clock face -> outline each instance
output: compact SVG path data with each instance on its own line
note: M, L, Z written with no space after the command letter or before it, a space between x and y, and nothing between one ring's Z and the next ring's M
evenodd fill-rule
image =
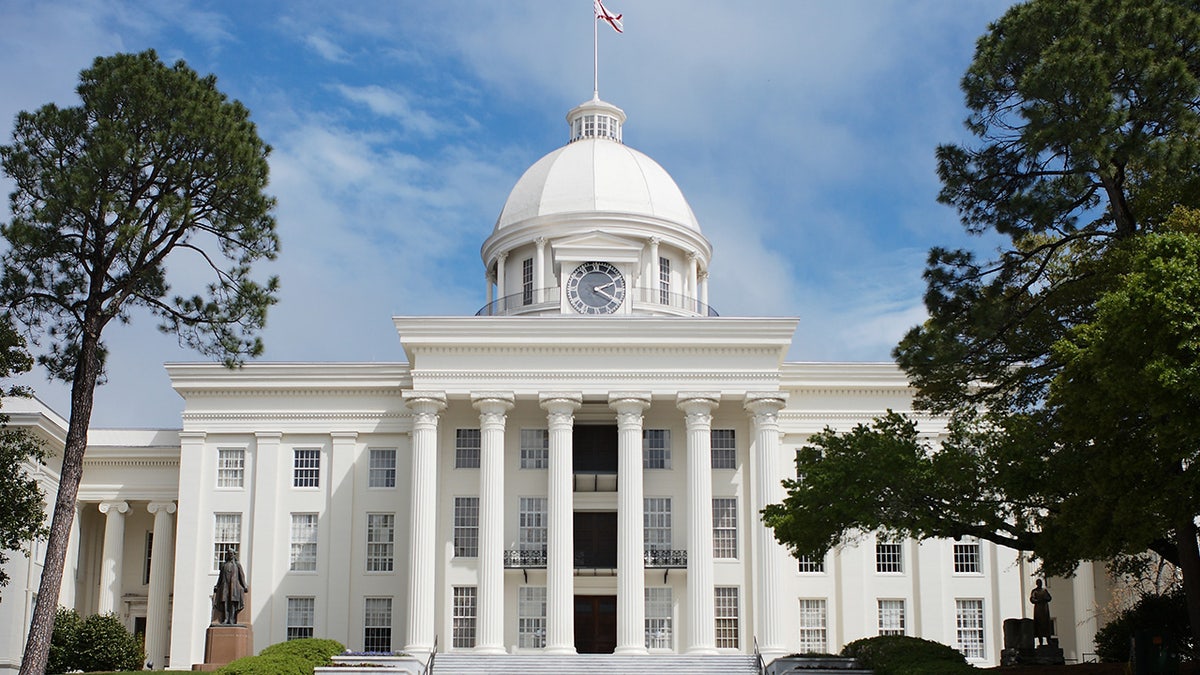
M571 274L566 283L566 294L569 303L578 313L596 315L614 313L622 304L626 294L625 279L617 268L607 262L585 262L577 267Z

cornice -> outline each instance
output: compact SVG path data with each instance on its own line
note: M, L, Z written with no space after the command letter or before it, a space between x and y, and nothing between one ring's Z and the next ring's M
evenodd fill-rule
M196 387L176 386L175 390L182 396L197 395L233 397L289 396L302 397L319 396L323 397L338 396L398 396L403 389L411 386L411 381L402 384L398 384L394 387L382 388L353 388L349 387L337 388L306 387L270 388L262 386L261 382L255 383L259 388L234 388L227 385L231 383L224 383L224 388L219 387L201 386Z
M178 458L116 458L90 459L85 457L83 463L84 468L178 468L180 463Z
M289 420L300 421L339 421L343 420L364 421L411 418L413 413L407 411L401 412L366 412L344 413L316 412L185 412L182 417L186 421L215 421L276 420L285 421Z

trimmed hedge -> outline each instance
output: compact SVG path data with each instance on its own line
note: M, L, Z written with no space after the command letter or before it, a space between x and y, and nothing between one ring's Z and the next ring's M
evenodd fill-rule
M967 663L963 654L951 647L936 642L908 636L880 636L857 640L846 645L841 652L843 656L855 658L863 668L872 669L876 675L954 675L974 673L978 670Z
M316 667L326 665L330 662L330 657L345 652L345 646L336 640L315 638L307 638L286 641L269 646L261 652L259 656L268 656L283 655L297 657Z
M312 675L316 667L328 665L332 656L345 652L345 646L335 640L308 638L277 643L266 648L258 655L239 659L223 667L218 671L218 675Z

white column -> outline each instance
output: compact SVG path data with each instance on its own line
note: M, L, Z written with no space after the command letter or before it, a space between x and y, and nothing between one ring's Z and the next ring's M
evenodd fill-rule
M284 638L276 632L275 625L283 626L283 621L274 621L286 611L286 601L272 602L273 590L280 584L282 571L287 569L286 555L290 533L290 520L287 512L281 508L282 493L293 484L293 453L281 447L282 431L260 431L255 433L253 506L251 513L243 516L241 551L238 556L247 574L250 596L246 600L244 612L238 615L240 622L251 624L255 631L256 650ZM251 529L246 529L247 519Z
M615 654L647 654L645 643L645 611L644 514L642 463L642 437L643 411L650 406L651 398L649 392L614 392L609 394L609 406L617 412L618 432L618 517L617 564L617 641Z
M513 394L506 392L481 392L472 394L473 405L480 413L481 445L480 467L479 542L479 579L477 653L504 654L504 570L503 566L504 544L504 459L506 414L513 406Z
M687 433L687 510L688 556L687 599L688 611L686 651L693 654L715 654L715 614L712 526L711 429L712 410L719 404L719 392L682 392L677 395L677 407L685 413Z
M784 496L777 464L780 451L780 438L778 414L786 404L787 395L779 392L749 392L743 408L751 415L753 430L749 455L754 467L753 509L751 518L755 556L755 603L746 603L756 607L755 632L760 642L759 648L766 663L788 654L783 629L781 599L777 592L780 587L780 574L786 554L785 550L775 541L772 530L765 526L757 515L769 504L781 501Z
M150 502L147 508L154 517L147 609L145 643L146 659L154 670L164 669L168 652L169 602L172 574L174 567L174 530L173 515L176 510L175 502Z
M410 494L410 527L407 635L406 651L424 661L434 647L435 625L435 580L438 426L439 413L447 406L444 392L404 392L405 403L413 413L412 434L412 488Z
M1094 643L1097 630L1095 580L1094 564L1090 561L1082 561L1077 567L1071 580L1074 624L1075 658L1082 662L1083 652L1091 650ZM1070 627L1060 624L1058 628L1062 631Z
M650 238L650 245L649 286L652 290L652 297L648 299L651 302L659 302L661 295L661 282L659 272L659 248L660 240L656 237Z
M545 275L545 250L546 240L543 236L535 239L536 250L535 261L535 294L534 303L540 303L544 301Z
M502 300L509 295L506 285L506 275L505 268L508 252L498 254L496 262L497 299ZM501 307L500 315L506 313L508 307Z
M60 590L59 604L69 608L78 607L77 585L81 531L80 526L84 503L77 501L75 507L68 543L62 580Z
M693 304L691 308L695 312L694 302L698 296L697 290L698 268L697 256L695 252L690 252L687 256L687 262L688 266L687 275L687 290L686 295Z
M702 304L701 313L707 316L709 311L708 288L708 279L709 275L707 270L701 270L699 273L699 300Z
M547 615L547 639L545 652L553 654L575 654L574 635L574 609L573 576L574 572L572 443L573 413L581 406L582 394L557 392L541 394L540 406L547 411L549 442L548 488Z
M206 432L182 431L180 435L180 476L187 476L188 480L180 481L178 502L177 531L191 535L178 538L176 542L174 579L181 585L173 592L170 640L172 661L176 669L189 669L191 665L204 662L204 634L212 616L211 591L215 577L208 576L212 557L211 541L213 517L205 496L213 493L210 487L215 484L215 462L205 463Z
M326 609L323 636L347 644L351 642L351 622L350 609L354 576L339 573L353 546L353 530L355 483L354 466L359 452L358 433L354 431L336 431L330 433L331 449L329 465L329 478L325 490L328 496L329 510L318 518L327 522L318 523L318 540L328 532L329 542L327 546L318 546L318 550L324 548L324 555L318 563L320 570L324 572L327 580Z
M116 612L117 604L122 592L121 583L125 525L124 516L129 510L129 504L123 501L109 501L98 504L100 512L106 515L103 544L100 583L100 589L97 613L104 614Z
M486 291L486 305L488 308L488 315L495 314L494 310L491 306L494 301L494 290L493 277L492 273L489 271L485 273Z

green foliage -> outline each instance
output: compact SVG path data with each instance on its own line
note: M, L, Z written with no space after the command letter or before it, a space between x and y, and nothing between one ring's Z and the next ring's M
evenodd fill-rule
M55 615L55 621L46 673L118 671L142 670L144 655L139 639L125 628L115 614L93 615L83 619L73 610L58 608Z
M272 645L261 651L260 656L274 656L281 655L297 657L313 666L328 665L332 656L345 652L345 646L336 640L316 638L290 640Z
M346 648L340 642L329 639L310 638L285 641L272 645L262 650L259 655L239 659L225 666L218 672L222 675L312 675L316 667L329 665L332 656L344 652Z
M1133 606L1124 610L1114 619L1103 626L1095 636L1096 651L1102 661L1111 662L1124 662L1130 659L1132 639L1136 631L1148 631L1163 637L1165 650L1186 660L1195 660L1198 655L1190 633L1186 600L1181 589L1165 595L1150 594L1144 596Z
M53 674L61 674L77 668L77 649L79 632L83 624L83 619L75 610L59 607L56 611L47 667L46 672Z
M46 456L43 444L25 429L9 427L9 418L0 411L0 588L10 581L5 565L11 552L24 548L30 540L46 536L44 495L37 481L27 470L28 464L44 461ZM31 364L23 339L13 328L6 313L0 316L0 381L28 370ZM24 391L16 387L0 388L0 396L24 396Z
M856 659L863 668L871 669L877 675L952 675L975 672L975 668L967 663L964 656L953 648L936 642L908 636L878 636L854 641L843 647L842 655Z

